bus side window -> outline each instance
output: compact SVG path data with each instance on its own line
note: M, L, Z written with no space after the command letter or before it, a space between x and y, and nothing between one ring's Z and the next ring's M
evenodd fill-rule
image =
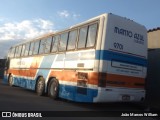
M87 46L85 47L93 47L95 45L97 33L97 23L95 24L89 26L89 27L87 41Z
M22 49L21 56L24 56L25 50L25 45L26 44L22 45Z
M44 52L45 40L46 39L41 39L40 43L39 54L43 54Z
M79 33L79 38L78 45L78 49L86 48L85 47L86 43L87 35L88 26L84 26L86 27L80 28Z
M22 48L22 46L19 46L18 48L17 57L20 57L21 52Z
M66 32L62 34L61 33L59 46L59 51L66 51L67 42L68 38L68 32Z
M8 56L9 57L11 58L12 56L12 49L14 48L10 48Z
M29 55L32 55L34 46L34 42L32 42L30 46Z
M77 30L74 30L69 32L69 36L68 43L67 50L74 50L75 48L77 37Z
M57 49L59 41L59 35L53 37L52 46L51 52L57 52Z
M14 57L17 57L18 47L15 48L15 53Z
M40 41L39 40L34 43L33 51L33 55L34 55L38 54L39 48L39 43Z
M40 45L39 54L49 53L50 51L51 44L52 40L52 37L50 37L42 39Z
M21 46L17 46L16 48L15 57L19 57L21 52Z
M11 53L12 49L9 49L7 57L10 57L11 55Z
M28 43L25 45L25 49L24 56L28 56L30 45L30 43Z
M11 58L15 56L15 47L11 49L10 56Z
M44 53L49 53L50 51L51 44L52 40L52 37L49 37L45 40Z

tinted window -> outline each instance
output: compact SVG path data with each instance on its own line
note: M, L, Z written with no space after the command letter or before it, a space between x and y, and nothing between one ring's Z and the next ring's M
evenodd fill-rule
M57 48L59 40L59 36L54 36L53 39L52 44L52 48L51 52L56 52L57 50Z
M92 24L94 25L90 25L89 27L87 41L87 47L93 47L95 44L97 31L97 24Z
M85 48L87 35L87 31L88 27L87 26L82 28L81 28L79 32L79 39L78 44L78 48Z
M68 32L61 34L60 39L59 51L65 51L66 49L67 42L68 36Z
M77 38L77 30L73 30L75 31L71 31L69 34L69 37L67 50L71 50L75 49L75 45Z
M41 40L39 53L41 54L45 53L49 53L50 51L51 44L52 40L52 37L51 37Z
M32 42L30 46L29 55L32 55L34 46L34 42Z
M24 56L28 56L30 45L30 43L28 43L25 45L25 49Z
M41 41L37 41L34 43L33 52L34 55L38 54L39 46L39 42Z

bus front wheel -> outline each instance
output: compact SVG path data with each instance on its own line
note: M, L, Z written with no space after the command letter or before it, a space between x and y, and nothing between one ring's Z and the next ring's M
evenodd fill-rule
M59 85L58 80L57 80L54 78L53 77L49 83L48 88L48 96L54 99L57 99L58 97L59 89Z
M9 86L13 86L13 79L12 75L10 75L8 81Z
M45 86L45 82L43 77L40 77L37 82L36 87L36 92L38 96L40 96L44 95Z

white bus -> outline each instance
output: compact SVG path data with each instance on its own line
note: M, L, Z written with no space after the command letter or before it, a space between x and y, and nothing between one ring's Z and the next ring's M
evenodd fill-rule
M7 69L5 72L4 83L8 83L11 87L13 85L36 91L38 95L47 94L54 99L61 98L79 102L134 102L143 101L145 98L145 80L147 68L147 31L145 27L133 21L126 18L111 14L103 14L99 16L61 31L56 32L52 34L46 35L11 47L8 54Z

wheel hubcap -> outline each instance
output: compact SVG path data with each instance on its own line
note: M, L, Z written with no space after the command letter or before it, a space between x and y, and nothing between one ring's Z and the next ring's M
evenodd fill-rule
M53 96L55 95L57 91L57 87L55 82L53 80L53 82L50 87L50 95Z
M40 81L38 83L38 91L41 91L43 88L43 83L44 82Z

